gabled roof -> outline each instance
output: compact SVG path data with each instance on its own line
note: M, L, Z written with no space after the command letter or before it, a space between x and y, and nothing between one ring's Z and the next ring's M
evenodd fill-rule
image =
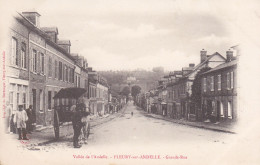
M196 67L195 65L194 70L186 75L184 76L186 77L190 76L194 71L196 71L202 66L206 63L213 57L217 55L218 55L222 58L224 59L222 60L226 60L222 55L217 52L215 52L215 53L211 55L207 55L207 56L206 60L201 63L199 63Z
M211 69L211 70L208 71L203 73L202 75L213 72L219 70L233 66L237 64L238 60L237 59L235 60L221 64L217 66L216 67Z

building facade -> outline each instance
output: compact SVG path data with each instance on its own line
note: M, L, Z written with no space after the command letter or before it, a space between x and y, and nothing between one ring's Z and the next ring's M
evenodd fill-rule
M13 25L10 28L9 39L10 37L10 44L7 52L10 56L7 62L7 76L6 80L8 84L7 87L8 92L7 95L7 100L13 108L16 111L19 104L23 104L25 109L32 105L33 109L33 122L37 125L49 125L53 124L53 117L54 107L58 105L70 105L69 100L67 99L54 100L53 97L61 88L76 87L85 88L87 92L83 95L86 99L89 97L88 66L87 60L80 56L75 57L75 54L70 53L70 48L71 44L69 40L60 40L58 37L58 27L40 27L40 14L36 12L23 12L14 17Z
M202 74L201 79L201 88L202 98L201 102L202 106L201 113L201 118L204 120L210 119L213 122L219 122L227 120L237 120L237 63L237 59L233 57L233 51L228 50L227 53L227 59L225 63L218 66Z

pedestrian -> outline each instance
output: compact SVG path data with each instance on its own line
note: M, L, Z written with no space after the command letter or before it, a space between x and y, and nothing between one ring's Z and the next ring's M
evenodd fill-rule
M81 127L82 129L83 124L81 120L82 116L81 109L81 107L82 109L81 104L77 104L76 109L77 110L73 113L72 118L73 130L74 128L73 144L74 148L79 148L81 147L78 142L79 142L79 136L81 132Z
M26 123L28 119L27 113L26 112L23 107L23 105L19 105L18 108L18 110L15 115L14 120L15 125L17 125L18 132L19 136L18 140L29 140L26 136Z
M13 111L11 106L8 100L6 103L6 109L5 122L6 126L5 124L6 128L6 133L12 133L11 128L11 123Z
M31 106L30 104L28 109L26 109L26 114L27 112L28 119L26 123L26 129L27 133L31 133L32 129L32 125L33 121L32 123L33 118L32 120L33 117L32 110L33 112L32 108L32 104Z
M131 112L132 118L133 116L133 112Z

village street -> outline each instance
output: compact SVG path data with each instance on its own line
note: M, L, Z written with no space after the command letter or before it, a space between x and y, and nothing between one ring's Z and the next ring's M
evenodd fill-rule
M122 159L129 158L125 155L133 156L132 153L136 156L143 155L153 155L152 158L158 158L158 153L161 160L170 157L179 157L179 159L192 159L196 156L206 160L217 159L212 153L228 148L232 143L232 139L237 135L234 134L226 133L209 130L187 126L174 123L161 119L154 118L154 117L135 106L131 102L118 113L111 115L105 119L103 119L103 124L92 121L91 133L89 137L88 144L83 144L80 149L73 148L72 142L73 134L72 126L63 126L61 137L59 141L49 141L36 146L27 145L27 149L31 150L48 152L52 153L58 150L65 150L71 152L88 154L92 155L92 158L103 155L102 158L107 157L106 159ZM50 129L49 136L50 138L54 135ZM165 155L161 155L161 153L165 153ZM133 111L133 117L131 114Z

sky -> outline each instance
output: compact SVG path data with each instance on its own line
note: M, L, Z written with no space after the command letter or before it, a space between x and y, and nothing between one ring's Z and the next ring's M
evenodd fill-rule
M249 1L205 0L98 0L54 0L25 0L23 4L16 5L17 1L7 3L14 6L13 10L20 12L25 11L37 11L41 16L40 21L41 27L56 26L59 31L59 39L69 39L72 45L71 52L78 53L87 59L90 67L92 67L96 70L127 70L142 69L151 70L153 67L162 66L168 71L178 70L186 66L190 63L198 64L200 60L200 49L206 49L209 55L218 52L225 57L227 51L230 47L241 43L245 38L254 40L255 35L246 32L249 26L258 26L257 21L260 22L259 2L249 3Z

